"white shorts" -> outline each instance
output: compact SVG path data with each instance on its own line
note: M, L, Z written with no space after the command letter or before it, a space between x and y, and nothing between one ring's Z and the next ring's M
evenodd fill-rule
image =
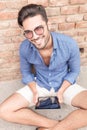
M81 92L85 90L87 90L87 89L84 88L76 84L75 84L73 85L72 85L66 89L63 95L65 105L66 104L71 105L71 102L74 97ZM31 106L35 105L33 102L33 95L31 89L30 90L29 86L26 85L26 86L22 88L17 91L16 92L20 94L29 102L29 106ZM58 95L57 94L57 91L56 93L53 87L49 92L48 90L37 85L36 86L39 97L54 96Z

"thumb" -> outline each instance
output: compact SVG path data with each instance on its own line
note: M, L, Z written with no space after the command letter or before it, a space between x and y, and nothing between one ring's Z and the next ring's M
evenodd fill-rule
M33 99L35 104L38 102L38 94L35 94Z
M59 103L63 103L63 96L62 95L58 97L59 101Z
M58 95L58 99L59 103L63 103L63 95L60 93L58 93L57 97Z

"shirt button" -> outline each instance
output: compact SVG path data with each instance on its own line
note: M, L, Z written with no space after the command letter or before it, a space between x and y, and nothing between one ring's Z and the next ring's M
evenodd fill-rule
M49 76L51 76L51 73L49 73Z
M53 83L49 82L50 85Z

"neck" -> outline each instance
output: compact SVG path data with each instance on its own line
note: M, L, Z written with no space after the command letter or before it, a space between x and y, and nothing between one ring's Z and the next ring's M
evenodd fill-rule
M49 32L48 42L46 46L43 50L48 50L52 48L53 48L52 38Z

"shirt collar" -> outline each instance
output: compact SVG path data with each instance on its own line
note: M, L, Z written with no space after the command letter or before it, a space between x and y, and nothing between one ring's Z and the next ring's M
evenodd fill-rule
M51 34L53 42L53 49L56 50L57 48L57 41L55 33L56 34L55 32L51 32Z
M32 48L35 52L37 49L36 48L32 43L32 42L27 39L29 42L31 50Z

